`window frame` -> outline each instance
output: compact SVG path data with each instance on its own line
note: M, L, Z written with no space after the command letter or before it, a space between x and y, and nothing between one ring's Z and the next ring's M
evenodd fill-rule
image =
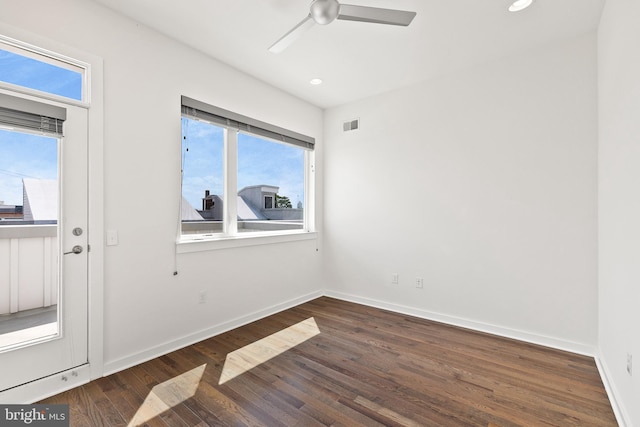
M4 35L0 34L0 49L61 68L80 73L82 78L81 95L80 100L32 88L3 81L0 81L0 88L7 89L13 92L23 94L34 96L42 99L60 102L65 104L87 108L91 107L91 64L36 46L15 39Z
M181 119L185 118L199 120L220 127L224 130L223 169L223 233L182 234L182 217L178 218L178 233L176 245L177 254L208 250L306 240L318 238L315 228L315 155L314 150L315 138L304 135L263 122L186 97L182 96ZM302 229L269 231L263 230L252 232L238 232L237 201L238 187L238 136L241 132L268 141L296 147L303 150L304 164L304 183L303 224ZM187 113L184 107L195 109L199 113L205 110L201 117L193 114L194 110ZM182 204L182 184L179 199ZM272 195L274 206L276 201Z

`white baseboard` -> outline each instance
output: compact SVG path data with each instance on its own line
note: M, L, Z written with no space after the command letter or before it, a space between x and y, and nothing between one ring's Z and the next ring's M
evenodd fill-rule
M155 358L196 343L228 331L301 304L322 296L322 292L318 291L286 301L222 323L194 333L156 346L142 352L139 352L104 364L104 376L112 374Z
M360 304L383 309L391 311L464 328L474 330L543 346L587 356L595 357L597 347L589 345L573 342L494 325L429 311L421 309L338 292L325 290L324 295L330 297Z
M625 422L630 419L623 405L621 405L616 397L618 394L614 383L610 381L611 375L606 362L598 355L596 355L595 359L598 370L613 410L617 421L620 427L625 427L632 424Z

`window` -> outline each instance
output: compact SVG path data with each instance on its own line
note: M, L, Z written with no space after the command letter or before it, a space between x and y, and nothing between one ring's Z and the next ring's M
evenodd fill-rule
M222 203L224 196L224 151L225 129L207 122L183 116L182 121L182 201L181 206L182 234L210 234L223 232L223 218Z
M296 233L310 231L311 225L305 207L309 205L309 174L314 144L313 138L257 121L183 96L182 102L182 174L181 241L211 239L226 237Z
M273 207L273 197L271 196L265 196L264 201L265 199L264 205L264 209L272 209Z
M238 200L238 232L277 230L302 230L304 226L303 221L304 211L303 207L305 182L304 150L296 146L276 142L240 131L237 138L238 152L238 182L237 186ZM299 204L300 208L292 206L291 199Z
M87 65L79 62L32 47L1 37L0 42L0 81L10 85L33 90L43 93L62 97L78 101L87 101L84 89L84 82L86 78Z

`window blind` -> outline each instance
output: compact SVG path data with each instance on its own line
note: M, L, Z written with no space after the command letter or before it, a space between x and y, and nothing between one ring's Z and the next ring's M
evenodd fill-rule
M3 94L0 94L0 125L4 125L9 127L14 128L59 136L63 136L63 124L66 117L66 110L64 108Z
M313 150L315 142L314 138L266 123L226 110L183 96L182 97L182 114L187 117L204 120L224 127L234 129L261 136L274 140L297 146L309 150Z

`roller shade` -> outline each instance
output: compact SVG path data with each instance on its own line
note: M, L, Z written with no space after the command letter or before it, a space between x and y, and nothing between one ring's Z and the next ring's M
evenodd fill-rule
M60 107L20 98L4 94L0 94L0 125L7 126L13 128L59 136L63 136L63 124L66 119L66 109Z
M226 110L183 96L182 97L182 114L187 117L204 120L224 127L234 129L261 136L274 140L297 146L309 150L313 150L315 142L314 138L285 129L266 123Z

